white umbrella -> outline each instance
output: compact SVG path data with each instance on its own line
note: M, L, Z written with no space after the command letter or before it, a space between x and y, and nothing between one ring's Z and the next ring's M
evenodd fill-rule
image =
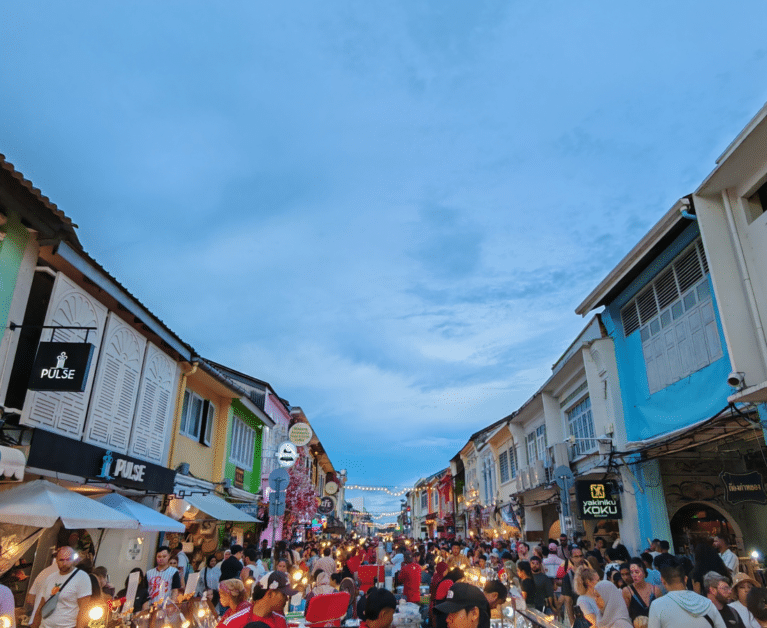
M96 499L97 501L126 515L138 521L140 530L148 532L185 532L186 529L184 525L151 508L127 498L117 493L111 493Z
M59 518L68 529L93 528L138 529L137 520L103 504L45 480L41 479L17 486L9 490L0 492L0 522L46 528L52 527Z

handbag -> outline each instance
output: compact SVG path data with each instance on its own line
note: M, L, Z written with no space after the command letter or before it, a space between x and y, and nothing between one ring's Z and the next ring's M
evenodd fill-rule
M74 569L73 572L61 586L58 591L54 594L45 602L41 608L41 614L42 618L47 618L52 615L56 608L60 593L66 585L72 578L77 573L77 569Z

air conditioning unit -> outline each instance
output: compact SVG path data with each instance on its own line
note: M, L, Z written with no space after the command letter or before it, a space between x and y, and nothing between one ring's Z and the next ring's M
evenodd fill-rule
M522 467L519 471L519 477L521 480L523 490L528 490L532 488L530 469L529 467Z
M555 467L564 466L569 466L569 452L570 448L567 443L561 442L563 443L558 443L553 446L553 458Z
M536 487L547 482L545 468L543 460L536 460L530 468L530 472L531 486Z

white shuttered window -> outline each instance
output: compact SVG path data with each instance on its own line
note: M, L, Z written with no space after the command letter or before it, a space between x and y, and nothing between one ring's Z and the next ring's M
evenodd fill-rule
M652 394L720 359L723 355L708 279L708 266L702 242L699 238L688 247L645 289L621 311L625 337L639 330L646 367L649 391Z
M256 441L256 432L242 420L235 416L233 420L230 453L230 462L247 471L252 471L253 466L255 439Z
M95 369L92 365L83 393L50 391L28 391L21 419L21 424L31 426L40 426L49 431L79 440L82 435L86 415L87 405L93 385ZM94 359L98 354L107 314L107 309L59 272L57 275L45 319L45 325L95 327L97 331L88 333L88 341L95 346ZM64 342L82 342L86 337L85 331L75 330L56 330L54 340ZM41 337L42 341L50 341L54 330L44 329Z
M100 445L117 452L127 453L129 444L144 355L146 339L112 312L109 316L98 362L95 382L86 424L84 441L93 444Z
M133 433L129 453L139 458L163 464L166 458L166 445L173 407L172 401L177 379L177 370L175 362L152 343L148 343L135 414Z

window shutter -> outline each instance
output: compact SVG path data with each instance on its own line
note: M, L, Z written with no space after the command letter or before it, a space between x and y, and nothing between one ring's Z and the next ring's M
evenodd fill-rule
M714 312L713 304L710 300L701 304L701 311L706 337L706 341L710 359L712 362L721 358L723 354L719 333Z
M133 420L146 339L114 314L110 313L99 359L91 403L89 410L84 441L94 444L101 445L121 453L127 453Z
M133 432L130 447L130 454L140 458L163 464L166 455L166 444L168 432L172 419L173 405L172 401L177 378L176 362L151 343L147 344L146 355L136 409Z
M82 435L88 401L94 380L95 367L92 363L84 393L48 391L28 391L20 421L24 425L44 428L49 431L80 440ZM44 325L80 326L97 328L88 334L88 341L95 346L94 353L98 354L108 310L62 274L58 273L55 282L45 319ZM64 342L79 342L84 340L86 332L78 330L55 330L54 340ZM40 341L50 341L54 330L44 329Z

